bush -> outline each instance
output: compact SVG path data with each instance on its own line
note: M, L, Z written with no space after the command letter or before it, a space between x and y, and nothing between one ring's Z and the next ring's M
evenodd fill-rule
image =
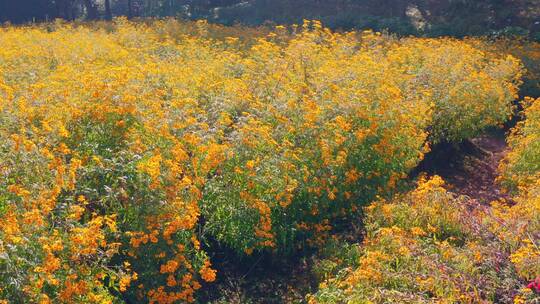
M356 263L340 265L338 275L321 283L319 292L309 298L309 303L385 303L389 302L444 303L510 302L522 285L504 249L504 243L492 239L488 229L482 225L483 217L481 207L467 201L466 197L457 197L443 188L443 181L438 177L434 177L429 180L421 180L416 190L388 202L384 201L377 202L366 208L366 218L365 223L367 234L362 246L361 258ZM476 207L477 211L469 211Z
M483 51L476 45L478 41L465 42L452 39L402 39L395 47L391 47L389 51L390 60L402 68L407 73L416 76L412 79L414 83L413 88L420 87L427 87L434 107L432 121L429 127L429 139L431 143L460 141L477 136L487 128L500 125L511 117L513 113L513 101L518 98L517 94L522 73L522 69L520 61L509 55L505 56L496 53Z
M275 248L279 251L293 252L300 241L321 243L336 219L346 217L359 205L395 187L397 183L421 159L425 136L424 129L429 118L429 110L421 91L408 95L401 87L407 77L366 46L355 51L356 39L351 34L333 34L315 24L315 29L305 31L281 45L275 41L261 40L244 60L237 63L242 72L232 87L226 89L236 94L230 97L229 106L237 106L225 114L227 121L236 122L225 137L233 147L232 156L224 162L220 176L211 180L206 189L203 204L203 213L210 233L233 248L250 253L254 249Z
M520 88L520 96L540 96L540 42L525 38L522 36L504 35L500 36L491 37L488 39L468 39L467 41L472 44L481 49L484 49L490 52L503 53L510 54L520 60L525 68L523 79L523 84Z
M540 101L529 98L526 98L523 104L524 108L523 115L524 120L520 121L512 131L508 139L510 151L505 157L499 168L501 174L500 181L507 190L515 192L519 189L525 189L536 182L540 177Z
M338 222L378 195L385 195L412 169L426 150L424 129L431 134L431 143L460 140L477 135L486 128L503 123L512 114L512 102L517 90L521 69L519 62L510 56L500 60L493 54L480 51L463 42L449 39L436 40L414 39L397 40L369 32L361 34L332 34L318 24L305 23L303 31L292 37L271 35L252 48L249 57L238 66L242 73L240 89L249 88L249 95L237 93L243 100L242 106L226 113L227 119L238 123L230 138L234 149L234 157L225 162L221 176L209 182L203 209L209 232L219 240L238 250L247 252L268 247L287 252L294 251L298 243L322 244L328 231ZM361 47L353 47L359 40Z
M515 193L514 204L510 205L504 202L494 202L492 212L496 220L489 221L490 227L494 234L504 241L507 249L510 253L510 258L521 278L528 281L537 281L540 276L540 252L539 248L540 240L540 169L538 165L540 160L540 146L538 145L540 133L540 101L529 98L525 98L523 120L513 129L508 139L510 149L500 167L501 173L500 180L503 186ZM521 296L522 301L534 298L535 292L530 292ZM538 291L531 287L536 293L536 300L538 300Z
M264 250L290 254L299 248L323 245L332 229L336 229L378 195L386 196L400 189L401 182L429 148L426 139L430 131L433 141L461 139L505 120L520 68L514 59L501 59L489 52L482 53L465 42L452 40L398 39L370 32L332 33L316 21L292 28L276 27L273 32L167 20L132 23L120 18L111 23L77 24L58 23L38 26L0 28L0 213L0 259L1 297L20 302L73 302L119 301L162 303L193 302L200 286L216 279L207 253L215 239L241 254ZM460 122L454 126L442 123L444 114ZM438 53L446 52L453 61L445 61Z
M3 80L3 87L9 100L2 103L2 180L0 187L4 216L1 221L2 256L0 263L2 270L2 297L15 301L28 302L48 299L52 302L86 303L119 301L123 299L163 303L194 301L194 294L203 281L214 281L215 274L205 253L201 250L196 230L200 211L198 205L204 181L197 177L209 175L222 147L210 138L198 141L195 113L186 109L191 104L167 99L169 92L154 70L156 63L164 65L179 50L157 43L157 37L120 20L114 35L101 31L63 26L50 33L37 29L7 29L2 37L9 51L2 53L2 70L8 69ZM192 121L185 129L178 126L172 134L166 129L170 123ZM167 113L175 117L165 121ZM202 47L197 54L203 56Z
M538 279L540 275L540 252L538 248L540 237L540 178L536 167L538 146L538 101L528 98L524 102L524 118L511 133L508 139L510 149L501 166L501 183L516 194L512 202L496 201L488 208L469 202L464 198L457 198L442 187L442 179L435 177L428 181L421 180L417 189L390 202L377 202L366 208L365 224L367 232L358 262L333 257L345 256L354 251L345 247L345 252L322 261L314 268L326 270L318 292L309 299L313 303L370 302L382 303L389 300L396 302L412 301L421 303L442 302L463 303L487 301L494 302L534 303L540 299L538 291Z

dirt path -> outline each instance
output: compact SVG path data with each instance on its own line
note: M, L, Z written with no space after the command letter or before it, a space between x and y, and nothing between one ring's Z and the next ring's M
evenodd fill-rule
M500 200L511 201L511 197L503 191L496 181L498 174L498 167L500 162L503 158L507 151L507 146L503 134L488 134L471 140L472 144L468 144L464 150L467 152L454 159L439 173L447 182L450 189L458 194L466 195L483 204L488 204L493 201Z

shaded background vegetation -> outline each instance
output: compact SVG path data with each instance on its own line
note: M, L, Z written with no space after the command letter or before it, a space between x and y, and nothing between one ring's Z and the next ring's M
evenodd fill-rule
M37 22L60 18L71 20L78 19L109 19L115 16L142 17L179 17L189 19L204 19L225 24L239 23L253 25L268 23L299 23L303 19L319 19L327 26L337 29L368 28L378 30L385 30L402 35L449 36L516 34L540 40L540 0L348 0L186 0L23 0L19 1L3 0L0 3L0 21L15 23Z

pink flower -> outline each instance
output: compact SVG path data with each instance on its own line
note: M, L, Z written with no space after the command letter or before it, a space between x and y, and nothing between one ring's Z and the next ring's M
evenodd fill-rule
M537 293L540 293L540 276L533 281L532 281L527 285L527 289L528 288L532 290Z

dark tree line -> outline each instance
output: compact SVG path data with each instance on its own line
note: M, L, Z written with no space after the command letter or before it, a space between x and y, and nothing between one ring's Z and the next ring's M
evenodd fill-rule
M103 19L110 19L114 16L124 15L129 17L166 16L196 15L198 17L207 16L214 8L230 6L239 3L239 1L233 0L0 0L0 21L5 22L19 23L52 20L58 18L69 20L80 19L90 20Z
M169 16L196 19L206 19L227 24L242 23L253 25L261 24L269 21L277 23L297 23L304 19L318 19L324 21L326 25L336 28L372 28L378 30L385 29L402 34L413 34L421 32L433 35L453 35L457 36L481 34L491 31L509 30L522 31L533 34L540 32L540 0L0 0L0 22L20 23L45 21L60 18L68 20L81 19L86 20L111 19L115 16L140 17L164 17Z
M83 16L88 19L94 19L98 18L98 12L97 3L91 0L22 0L18 1L8 0L0 0L0 21L5 22L20 23L45 21L59 18L68 20L72 20Z

